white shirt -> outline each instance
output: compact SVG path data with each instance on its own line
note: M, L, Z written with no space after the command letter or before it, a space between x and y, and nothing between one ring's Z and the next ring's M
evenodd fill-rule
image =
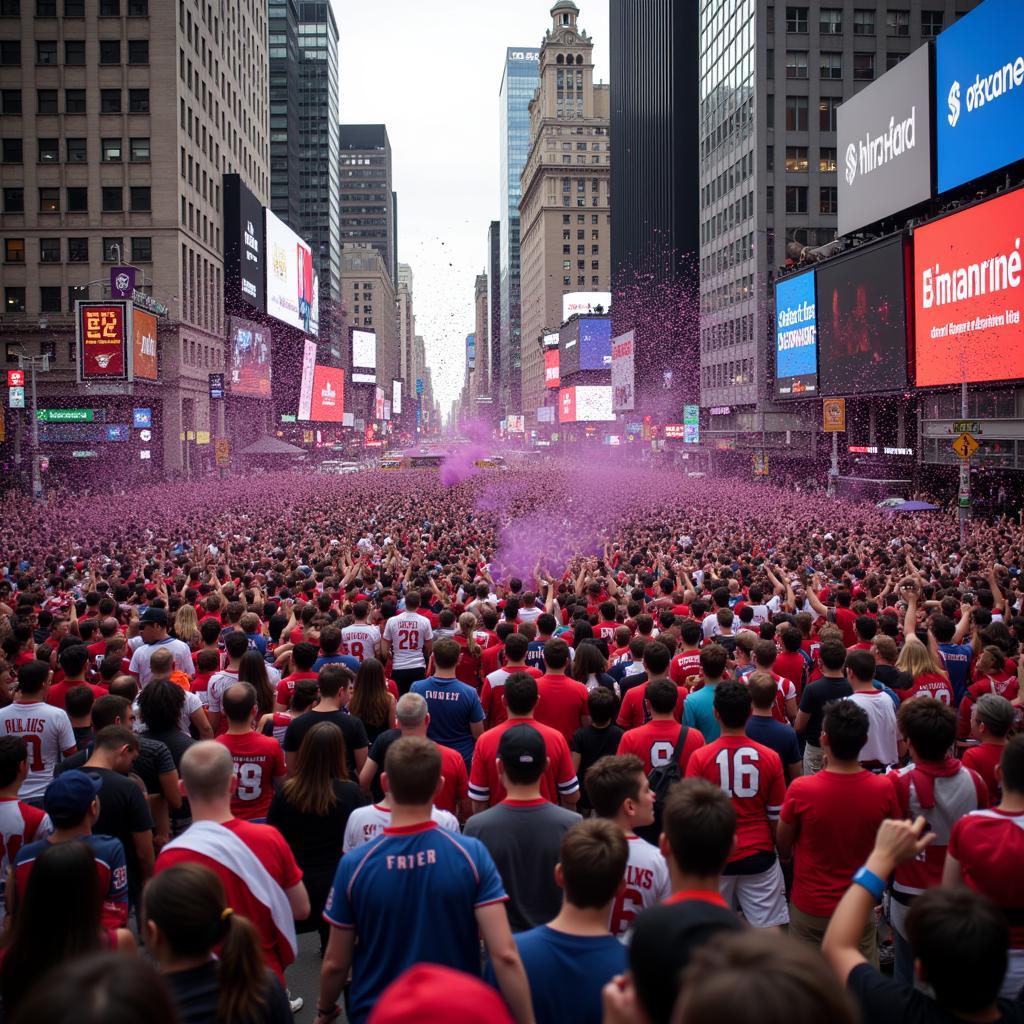
M356 623L342 628L342 648L340 653L347 654L361 662L367 658L375 657L381 641L381 633L379 627L363 623Z
M636 835L627 836L629 854L623 886L613 902L609 922L609 930L625 944L627 940L627 933L637 915L647 908L662 902L672 894L668 866L659 849Z
M844 699L850 700L864 710L869 720L868 738L858 757L861 762L876 761L884 765L894 765L899 760L898 749L898 731L896 710L891 698L882 691L876 690L872 692L854 693Z
M224 692L231 686L238 682L238 672L225 669L218 672L210 677L205 695L206 699L200 706L204 706L208 712L217 713L222 712L222 700ZM276 692L277 686L281 679L281 671L272 666L265 665L270 686Z
M771 615L777 613L781 607L781 601L778 595L774 595L766 604L755 605L751 605L753 612L752 625L757 626L769 621Z
M63 759L65 751L75 752L76 742L70 719L64 710L41 701L16 702L0 710L0 735L16 735L24 738L28 749L28 774L19 791L19 800L35 800L41 798L52 779L55 766Z
M383 832L391 823L391 809L378 803L358 808L351 813L346 826L343 843L343 853L347 853L371 841ZM431 814L432 818L440 827L452 832L459 832L458 819L450 812L433 807Z
M413 611L405 611L389 619L385 627L383 637L391 646L393 670L401 670L425 667L424 646L433 636L430 620Z
M190 691L184 691L185 699L180 712L178 728L185 736L190 736L191 715L196 711L204 708L204 704L198 695ZM146 725L141 716L139 709L138 697L133 705L134 714L133 725L133 732L142 733L146 731Z
M521 623L535 623L543 612L540 608L527 606L520 609L518 614L518 618Z
M171 652L175 668L183 672L191 679L195 674L195 669L190 648L183 642L174 638L169 637L152 644L143 644L134 649L129 666L129 672L138 676L140 689L148 685L151 677L150 662L153 653L160 649L166 649Z

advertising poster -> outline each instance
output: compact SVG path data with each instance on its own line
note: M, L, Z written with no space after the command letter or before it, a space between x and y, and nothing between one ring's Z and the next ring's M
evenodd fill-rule
M309 419L314 422L342 423L344 411L344 369L317 365L314 370L312 390L312 401Z
M266 279L266 312L289 326L316 335L318 331L318 281L314 272L309 246L268 208L265 218L268 261Z
M700 434L699 419L700 409L699 405L693 404L688 404L684 406L684 432L683 437L684 443L700 443Z
M1024 378L1024 325L1021 318L1024 305L1021 240L1024 221L1024 190L1016 190L916 229L913 235L915 288L915 348L916 382L919 387L994 381L1010 381Z
M466 334L466 363L469 370L474 370L476 365L476 338L474 333Z
M611 368L612 362L611 339L611 320L606 318L585 319L581 318L579 322L579 367L580 371L593 370L607 370Z
M372 331L353 329L352 334L352 366L359 369L376 370L376 334Z
M262 203L243 183L238 174L226 174L224 178L225 291L229 297L235 295L251 306L263 312L264 307L265 269L265 229Z
M612 340L612 349L611 370L613 394L613 409L617 412L630 411L634 409L635 359L634 345L635 331L630 331Z
M234 395L264 398L271 398L271 332L265 327L250 321L237 318L229 318L230 358L228 380L228 391Z
M512 433L525 433L525 417L520 414L512 414L507 417L507 432Z
M560 389L559 396L558 419L558 423L571 423L576 421L576 412L575 387L569 387Z
M589 314L597 311L597 307L601 306L601 311L607 313L611 303L611 292L578 292L564 294L562 298L562 316L563 322L573 316L579 314Z
M560 386L559 355L558 348L546 349L544 355L545 377L545 388L556 389Z
M402 415L402 388L403 382L399 379L392 379L392 396L391 400L392 412L396 418Z
M813 271L780 280L776 285L776 326L775 361L776 395L780 398L815 396L818 390L817 367L817 348L818 344L815 287L815 275Z
M300 421L307 421L311 419L312 406L313 384L316 366L317 344L306 338L304 345L299 401L297 417Z
M99 302L79 301L77 305L76 318L79 380L126 380L128 376L127 324L129 308L125 302Z
M384 418L384 408L385 398L383 388L378 386L375 390L374 419L380 420Z
M132 377L137 380L157 381L158 377L157 334L157 321L154 315L143 310L135 308L132 315Z
M600 422L615 421L615 415L612 408L612 386L608 385L581 385L574 388L575 396L575 422Z

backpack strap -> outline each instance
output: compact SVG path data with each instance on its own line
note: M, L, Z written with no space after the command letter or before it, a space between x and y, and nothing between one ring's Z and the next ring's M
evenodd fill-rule
M684 748L689 728L688 724L683 723L680 732L673 750L673 763L678 763Z

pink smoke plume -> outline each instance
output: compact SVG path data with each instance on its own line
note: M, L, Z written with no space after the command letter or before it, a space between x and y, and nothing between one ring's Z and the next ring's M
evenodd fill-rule
M462 430L469 439L467 443L452 450L441 465L439 472L442 484L447 487L453 487L478 474L482 470L475 464L480 460L495 453L498 447L491 437L491 426L482 420L474 419L463 424Z

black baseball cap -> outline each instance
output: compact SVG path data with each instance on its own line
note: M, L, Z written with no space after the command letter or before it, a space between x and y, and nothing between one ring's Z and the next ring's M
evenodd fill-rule
M166 625L168 621L166 610L162 608L148 607L139 617L140 625L149 624L155 624Z
M546 745L539 731L526 723L509 727L500 737L498 749L498 758L506 763L515 763L523 765L543 763L547 757Z

